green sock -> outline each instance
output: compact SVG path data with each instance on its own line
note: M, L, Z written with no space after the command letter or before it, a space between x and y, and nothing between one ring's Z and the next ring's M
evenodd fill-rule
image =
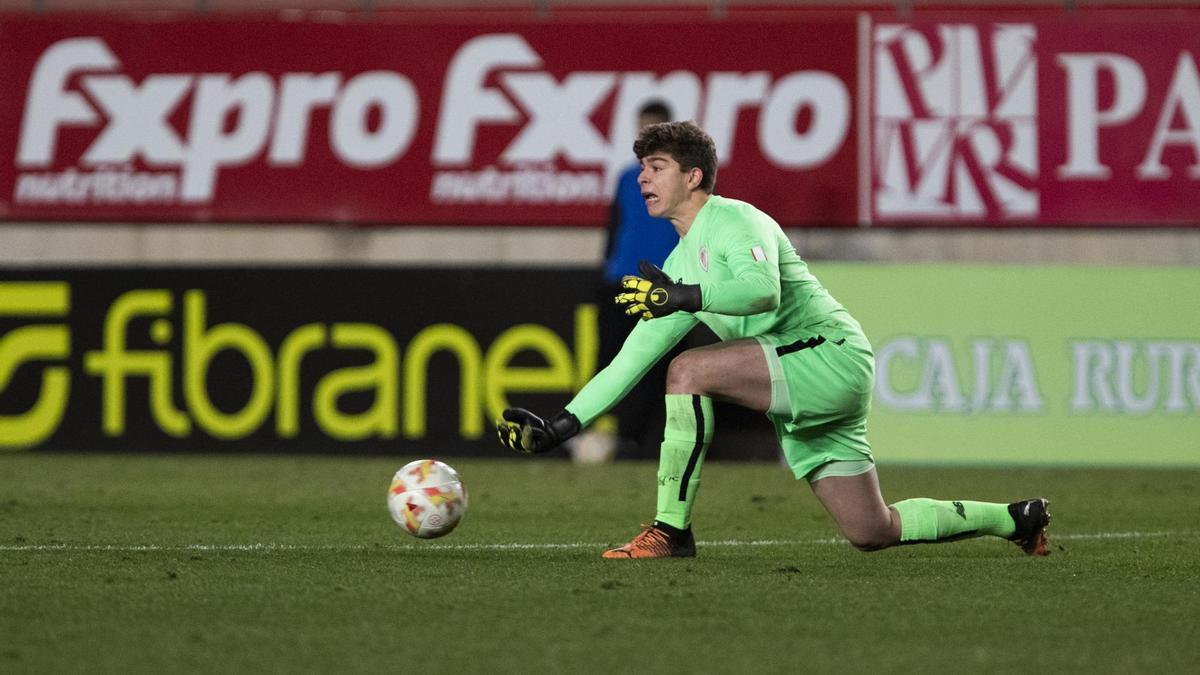
M656 520L683 530L690 526L692 509L700 483L702 462L713 436L712 400L707 396L687 394L666 394L666 421L660 455Z
M901 525L901 543L910 543L948 541L976 536L987 535L1008 538L1015 532L1015 525L1005 504L969 501L942 501L925 498L913 498L891 505L899 513Z

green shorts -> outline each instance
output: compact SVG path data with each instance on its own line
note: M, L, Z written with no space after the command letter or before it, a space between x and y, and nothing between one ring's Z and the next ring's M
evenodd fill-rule
M874 359L869 342L863 336L855 334L833 338L815 334L797 339L768 334L756 338L763 350L770 371L772 389L771 404L767 414L773 423L786 459L796 478L812 478L815 471L829 462L846 462L873 461L866 435L866 423L874 381Z

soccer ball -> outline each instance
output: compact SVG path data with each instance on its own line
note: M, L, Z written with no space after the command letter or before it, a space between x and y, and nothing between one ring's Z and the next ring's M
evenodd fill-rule
M393 520L411 535L424 539L437 538L450 533L461 521L467 509L468 499L466 490L457 472L445 463L431 459L423 459L408 463L394 474L387 498L388 508Z

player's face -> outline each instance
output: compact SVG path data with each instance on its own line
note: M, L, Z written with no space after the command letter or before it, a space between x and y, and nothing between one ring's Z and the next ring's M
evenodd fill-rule
M657 153L642 157L641 164L642 168L638 180L648 212L652 217L671 218L679 206L687 201L691 191L689 183L693 172L684 172L677 161L667 154Z

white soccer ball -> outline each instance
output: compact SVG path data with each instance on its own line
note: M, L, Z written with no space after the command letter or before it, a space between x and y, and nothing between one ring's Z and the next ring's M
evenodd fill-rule
M468 499L466 490L457 472L445 463L430 458L410 462L396 472L392 480L387 499L389 511L393 520L411 535L424 539L437 538L450 533L461 521L467 509Z

